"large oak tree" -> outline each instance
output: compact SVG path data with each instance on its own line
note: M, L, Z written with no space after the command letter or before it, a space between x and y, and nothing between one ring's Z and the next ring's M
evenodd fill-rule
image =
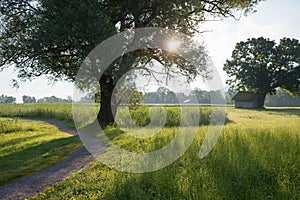
M261 37L259 38L255 38L249 39L245 42L241 42L237 43L232 53L231 59L225 62L224 69L230 77L227 81L227 83L237 90L244 91L251 91L259 94L259 108L263 108L266 94L272 94L276 93L276 88L280 87L290 92L295 95L299 95L300 75L300 42L296 39L284 38L277 44L272 40Z
M14 65L18 70L20 78L32 78L45 74L50 78L57 80L63 79L74 81L80 65L89 52L105 39L117 33L142 27L157 27L173 29L191 36L198 31L199 25L203 21L228 17L239 17L241 13L249 13L260 0L151 0L147 1L135 0L52 0L1 0L0 8L1 12L0 61L0 69L7 66ZM150 49L135 52L125 55L112 64L99 81L101 89L101 108L98 116L98 120L107 124L114 122L113 113L111 109L112 91L118 79L126 72L137 66L138 62L145 65L153 59L168 67L173 63L177 63L177 67L184 71L187 76L194 77L206 68L187 66L178 57L166 56L164 51Z

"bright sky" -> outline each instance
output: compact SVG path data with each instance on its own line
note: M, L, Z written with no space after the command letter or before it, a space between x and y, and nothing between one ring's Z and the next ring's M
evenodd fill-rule
M203 30L212 30L209 32L202 34L202 39L206 42L208 50L216 67L217 67L224 83L225 85L226 74L222 69L226 59L230 58L232 50L237 42L244 41L250 38L263 36L277 41L284 37L290 37L300 40L300 11L300 0L266 0L265 2L261 2L256 8L257 12L246 17L243 16L239 21L232 19L227 19L215 22L211 21L204 24ZM22 95L27 95L34 96L37 98L54 95L61 98L67 98L68 95L73 95L73 87L72 83L63 82L59 82L49 85L49 81L45 77L41 77L29 82L21 83L20 88L16 89L11 87L11 79L16 78L16 73L14 73L13 69L6 69L0 73L0 95L3 94L13 96L17 98L17 102L22 103Z

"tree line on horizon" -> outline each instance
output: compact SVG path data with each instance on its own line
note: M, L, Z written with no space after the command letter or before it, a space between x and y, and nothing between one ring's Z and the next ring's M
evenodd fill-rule
M11 104L16 103L16 98L12 96L3 95L3 93L0 97L0 103L3 104Z
M135 87L134 92L130 98L130 106L133 101L135 105L142 104L178 104L182 103L187 104L212 104L211 95L215 99L219 99L219 102L225 101L228 105L234 104L234 101L232 99L239 91L231 88L225 91L215 90L217 91L208 91L197 88L193 90L188 94L181 92L174 92L164 87L159 87L156 91L148 92L140 92ZM276 88L276 94L267 94L265 102L265 106L270 107L300 107L300 97L296 97L291 94L286 90L281 88ZM98 94L95 99L93 91L92 93L82 98L81 98L80 102L101 103ZM128 91L123 91L122 96L131 95L130 92L127 94ZM117 104L122 106L122 103Z
M156 90L157 91L145 93L139 93L143 96L139 97L141 103L148 104L178 104L187 100L188 104L197 104L195 103L204 104L211 104L211 94L216 96L222 93L219 91L211 91L211 92L199 89L196 89L191 92L191 94L185 94L181 92L179 93L175 93L166 88L161 87ZM276 95L267 95L265 102L265 105L269 107L283 107L287 106L294 107L300 107L300 97L293 96L288 92L282 88L278 88ZM24 104L35 103L49 103L68 102L72 102L72 97L68 95L68 99L59 98L53 95L49 97L46 97L38 99L33 96L23 95L22 98ZM233 104L234 102L232 99L237 92L230 88L224 93L224 97L227 104ZM2 95L0 97L0 104L12 104L16 103L16 98L12 96ZM88 101L87 97L84 101ZM190 97L193 96L193 98Z
M23 95L22 98L23 104L38 103L50 103L67 102L72 102L72 98L69 96L68 95L68 99L59 98L53 95L49 97L45 97L38 99L33 96ZM3 94L0 97L0 104L15 104L16 102L16 98L12 96L8 96Z
M152 92L145 94L145 99L144 97L143 103L150 104L156 103L161 104L178 104L179 102L183 102L188 99L192 99L187 103L192 104L196 103L203 104L211 104L211 95L214 95L215 98L223 93L219 91L207 91L199 89L195 89L189 95L182 93L175 93L166 89L162 90L160 87L156 92ZM276 88L276 94L267 94L265 101L265 106L270 107L300 107L300 97L293 96L287 90L280 88ZM227 104L234 104L234 101L231 99L239 92L230 88L224 92L224 97L218 97L220 98L224 98ZM191 95L197 98L190 98Z

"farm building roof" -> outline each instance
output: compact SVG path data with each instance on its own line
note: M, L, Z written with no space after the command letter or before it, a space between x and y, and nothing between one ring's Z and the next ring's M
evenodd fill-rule
M238 92L232 99L232 100L243 101L250 101L255 100L253 99L257 97L257 93L251 92Z

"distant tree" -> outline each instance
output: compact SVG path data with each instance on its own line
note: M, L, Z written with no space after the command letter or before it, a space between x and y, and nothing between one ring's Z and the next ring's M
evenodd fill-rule
M169 104L178 104L179 102L175 93L171 91L167 91L169 92L167 93L165 102Z
M159 87L156 92L158 96L159 102L160 103L165 103L170 104L179 103L177 98L174 92L170 90L167 88L163 87Z
M53 96L41 98L42 99L38 99L38 103L50 103L65 102L70 102L70 101L69 99L65 99L59 98L53 95Z
M191 99L190 99L189 95L187 95L181 92L177 93L176 94L176 98L177 98L179 102L183 102L184 104L184 102L189 103L195 103L191 101L193 100Z
M222 91L219 90L209 91L202 90L198 88L195 88L190 94L190 99L195 99L192 97L196 97L197 98L196 102L195 100L189 103L191 103L207 104L223 102L224 97L222 95Z
M148 93L145 94L144 103L148 103L171 104L187 103L194 104L200 103L201 104L209 104L211 103L211 99L212 95L213 97L216 102L220 102L223 98L220 91L219 90L213 91L205 91L197 88L191 91L189 95L179 92L181 93L175 93L166 88L162 87L159 87L156 92L152 92Z
M230 88L225 92L225 97L227 105L228 104L233 104L234 102L232 99L237 92L234 90L234 89Z
M12 104L16 103L16 98L11 96L7 96L5 99L4 103L8 104Z
M23 102L24 104L31 103L36 103L36 98L34 96L30 96L24 95L22 96Z
M5 96L2 94L0 97L0 102L2 105L5 101Z
M211 103L211 99L210 94L208 91L204 91L198 88L194 89L196 90L193 90L191 95L194 96L196 96L198 103L203 104L209 104Z
M72 96L67 96L68 100L68 102L73 102L73 100Z
M176 94L172 91L167 88L163 87L159 87L155 92L149 92L145 94L144 95L144 103L164 104L175 104L179 103L179 98L178 100L177 94Z
M276 94L276 88L280 87L289 91L295 95L299 95L300 73L300 44L298 40L294 39L284 38L280 40L279 44L276 45L275 41L272 41L262 37L249 39L245 42L241 42L237 43L232 53L231 60L226 60L224 67L224 69L230 77L226 82L235 89L243 91L251 91L259 93L259 108L263 108L266 94Z
M147 104L148 102L148 104L155 103L159 103L159 98L157 93L155 92L149 92L145 94L145 97L143 102Z
M2 94L0 97L0 103L5 104L12 104L16 103L16 98L11 96L7 96Z

